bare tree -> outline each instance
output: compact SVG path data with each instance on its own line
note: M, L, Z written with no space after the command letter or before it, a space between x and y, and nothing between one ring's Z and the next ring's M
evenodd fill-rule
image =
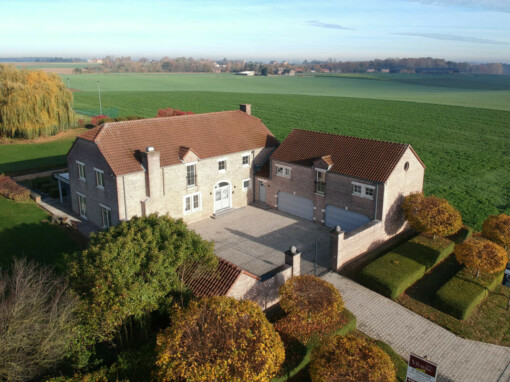
M76 313L79 301L69 293L67 282L61 277L55 274L51 268L22 260L16 260L10 272L4 270L0 272L0 380L17 381L25 381L35 378L58 364L67 354L78 319Z

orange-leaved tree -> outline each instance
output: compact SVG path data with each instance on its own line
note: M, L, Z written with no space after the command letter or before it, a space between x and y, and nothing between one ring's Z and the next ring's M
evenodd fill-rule
M20 70L11 65L0 65L0 135L11 137L33 138L42 135L52 135L62 130L66 130L74 124L74 113L72 107L72 94L65 86L61 79L56 74L40 71Z
M421 193L414 193L407 196L402 203L402 207L405 215L411 227L417 231L427 236L433 237L434 239L438 236L443 237L451 235L459 231L462 226L462 219L460 213L444 199L433 196L426 197Z
M309 372L312 382L327 381L342 381L351 382L365 381L392 382L396 380L396 376L395 367L388 354L373 343L359 336L350 335L346 336L337 335L328 339L319 346L313 350L309 368Z
M305 344L315 336L322 338L329 335L337 330L346 323L346 319L342 313L344 308L344 304L341 296L337 289L331 284L317 277L306 275L291 278L279 288L280 304L286 315L275 324L276 329L285 339L294 338Z
M172 325L159 334L157 340L157 376L160 381L268 381L278 372L284 360L284 349L280 338L259 307L253 302L246 300L242 301L227 297L216 296L191 302L187 308L177 310L172 319Z
M504 270L508 259L506 251L501 246L481 237L472 237L459 244L456 245L454 250L455 256L458 262L473 270L476 270L476 276L478 277L480 272L487 273L495 273Z
M191 115L196 114L190 111L182 111L177 109L168 108L164 109L159 109L156 118L165 117L169 117L187 115Z
M482 235L486 238L500 245L506 249L510 249L510 216L505 214L499 214L490 216L483 222L482 231Z

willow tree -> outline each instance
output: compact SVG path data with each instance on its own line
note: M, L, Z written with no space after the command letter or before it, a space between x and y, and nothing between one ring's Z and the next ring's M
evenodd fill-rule
M0 136L28 138L32 138L44 135L53 135L62 130L66 130L73 124L74 118L72 107L72 94L57 75L40 71L20 70L11 65L0 65Z

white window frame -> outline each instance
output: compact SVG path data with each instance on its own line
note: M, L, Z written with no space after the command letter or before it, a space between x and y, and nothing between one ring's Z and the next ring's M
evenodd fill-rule
M325 195L325 191L319 191L319 184L323 184L325 188L326 182L326 170L320 169L316 169L316 177L315 192L316 194L324 196ZM324 181L322 182L320 182L320 174L324 174Z
M79 192L76 192L78 196L78 201L79 213L82 218L86 220L87 220L87 205L86 196L83 194ZM84 199L85 208L84 210L85 214L83 216L82 211L82 205L80 197Z
M247 191L247 190L251 189L251 179L249 178L245 179L243 179L242 182L242 189L243 191ZM247 181L248 183L248 187L245 187L245 182Z
M250 154L247 154L242 156L242 163L243 167L249 167L250 165ZM247 163L244 163L244 159L247 158Z
M222 158L217 160L218 166L218 171L221 173L225 173L227 170L227 158ZM224 165L224 169L220 169L219 166L220 166L220 162L225 162Z
M111 226L111 208L108 207L100 203L99 206L100 206L101 216L102 227L103 229L108 228ZM109 218L108 225L106 225L104 224L104 220L103 209L109 211Z
M195 192L197 193L188 194L183 197L183 209L184 215L190 214L201 210L202 208L202 197L200 192ZM196 196L198 196L198 198L199 205L196 209L194 206L194 198ZM190 210L186 211L186 201L189 197L190 201Z
M375 190L375 186L373 186L353 181L352 183L351 181L352 187L352 195L368 199L373 200L374 196L375 195L367 195L366 192L367 189ZM357 186L361 188L361 190L359 193L354 191L354 186Z
M96 185L96 189L97 188L104 191L105 187L104 188L104 171L96 168L94 166L94 173ZM98 184L98 173L102 175L102 182L103 184L101 185Z
M276 175L290 179L291 179L291 174L292 168L288 166L278 165L276 165ZM279 169L281 169L282 173L280 175L279 173Z
M85 164L84 163L77 160L76 161L78 173L78 179L84 182L86 181ZM83 171L83 178L81 175L80 167Z
M190 163L186 163L186 188L192 188L197 187L197 162L194 162ZM193 185L189 185L188 182L188 167L191 167L189 166L194 166L195 170L194 171L194 183Z

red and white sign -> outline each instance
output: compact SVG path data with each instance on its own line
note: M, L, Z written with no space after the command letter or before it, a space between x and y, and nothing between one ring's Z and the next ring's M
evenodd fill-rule
M436 382L437 374L437 364L431 362L425 359L415 355L411 353L409 361L406 378L406 382Z

